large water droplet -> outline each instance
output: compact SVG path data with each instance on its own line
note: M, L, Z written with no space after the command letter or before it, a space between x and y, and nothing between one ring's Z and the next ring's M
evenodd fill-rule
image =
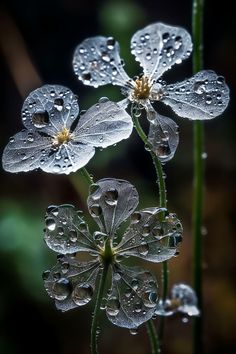
M118 196L118 191L116 189L112 188L108 190L107 190L104 195L105 199L105 202L109 205L113 206L117 204Z
M101 215L102 214L102 210L100 206L97 204L95 204L90 207L90 212L93 217L97 217Z
M137 335L138 333L138 329L136 328L132 328L134 329L130 329L130 334L133 335Z
M52 292L52 296L57 300L62 301L64 300L70 295L71 291L71 285L70 281L66 278L62 278L55 282L54 286L53 284Z
M114 297L115 298L110 298L108 301L106 309L107 312L110 316L114 316L118 315L120 308L120 303L118 299Z
M56 98L54 101L54 106L58 111L62 111L64 102L62 98Z
M32 121L33 125L37 128L41 128L46 126L49 122L49 115L47 111L43 111L45 112L37 112L33 114L32 115Z
M88 303L91 299L93 295L93 291L92 287L88 284L84 284L82 285L76 285L72 293L72 298L73 300L78 306L82 306Z
M193 88L194 92L200 95L204 93L206 89L205 84L205 83L201 81L198 81L194 83L194 87Z
M115 43L116 42L114 38L112 37L108 37L107 40L107 48L110 50L114 49Z
M131 223L133 224L137 224L141 219L141 213L139 212L134 212L131 216Z
M48 218L47 217L45 221L46 225L46 228L50 231L54 231L56 227L56 223L54 219L49 217Z
M145 256L148 254L149 250L149 245L145 242L144 242L140 244L137 249L140 255Z

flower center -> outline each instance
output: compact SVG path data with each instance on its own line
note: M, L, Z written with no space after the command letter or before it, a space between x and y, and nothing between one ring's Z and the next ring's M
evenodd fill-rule
M148 98L150 94L151 86L150 86L148 78L144 76L143 76L135 81L135 86L133 92L133 96L135 100L146 99Z
M60 145L68 143L71 139L71 135L69 129L65 127L62 130L53 137L53 145L57 146L61 146Z
M100 251L100 256L104 264L112 264L114 260L115 256L115 250L112 246L112 244L110 238L108 237L103 248Z

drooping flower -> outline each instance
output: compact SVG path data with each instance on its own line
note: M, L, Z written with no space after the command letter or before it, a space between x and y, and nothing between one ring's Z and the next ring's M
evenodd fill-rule
M171 292L171 296L164 301L160 300L157 305L155 313L156 315L165 316L170 316L174 314L179 312L186 315L191 316L189 317L195 316L199 316L200 312L198 308L197 303L198 303L196 294L194 290L189 286L185 284L181 283L179 284L175 284L172 288Z
M134 103L139 107L143 107L146 111L147 117L150 122L149 142L152 146L153 150L162 162L168 161L173 157L179 141L178 132L178 127L174 121L156 112L152 105L153 101L162 102L171 107L178 116L195 120L211 119L221 114L228 105L229 97L229 90L222 76L218 76L214 71L208 70L200 71L191 78L175 84L167 85L165 81L161 80L162 75L175 64L179 64L191 55L192 47L191 37L184 28L166 25L162 23L154 23L135 33L131 40L131 52L143 68L143 72L138 78L132 79L125 73L119 51L119 45L114 38L99 36L86 39L78 45L75 51L73 61L74 72L85 85L96 87L111 83L122 87L122 92L127 98L129 102Z
M48 208L46 215L45 241L52 250L59 253L58 262L50 271L44 272L43 277L47 292L55 301L56 307L63 311L87 304L91 299L95 290L97 278L105 264L109 264L112 275L111 288L107 291L105 307L107 316L111 322L118 326L129 328L136 328L151 318L154 314L157 303L157 285L155 277L148 271L135 267L130 267L122 263L129 257L136 257L153 262L162 262L174 256L178 245L182 239L182 227L176 215L168 213L166 209L153 207L144 209L140 211L135 211L138 204L138 193L134 186L125 180L109 179L103 179L92 185L88 201L88 210L100 229L91 234L80 213L78 213L72 205L53 206ZM118 230L121 224L126 221L130 216L130 224L123 235L119 235ZM79 257L80 252L88 252L92 258L86 262L80 262Z
M77 97L67 87L56 85L45 85L30 93L23 104L22 113L22 119L25 129L13 136L4 151L2 160L4 170L11 172L27 172L39 168L46 172L58 174L74 172L86 165L93 156L95 152L95 147L105 148L129 137L132 131L132 120L125 110L116 103L112 102L107 99L103 98L79 117L79 109Z

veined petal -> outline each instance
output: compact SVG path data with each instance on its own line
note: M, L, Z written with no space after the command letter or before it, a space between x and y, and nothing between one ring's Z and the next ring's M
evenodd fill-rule
M98 260L87 262L80 262L74 258L66 256L58 257L58 263L50 270L48 270L43 273L43 277L45 288L49 296L55 300L56 308L62 311L66 311L76 307L86 305L92 298L94 292L100 264Z
M175 214L168 214L167 210L163 208L148 208L135 212L131 217L131 224L117 248L117 252L119 255L139 257L152 262L162 262L171 258L175 255L178 244L182 241L182 226Z
M29 129L37 130L38 132L42 132L52 136L59 132L62 128L70 128L72 124L77 117L79 112L79 108L77 98L72 91L65 87L60 85L45 85L31 92L24 102L22 109L22 120L25 127Z
M22 130L22 131L14 135L6 146L3 153L2 162L4 170L14 173L21 172L27 172L35 169L40 167L44 164L46 166L51 162L49 157L51 149L51 141L49 137L45 137L34 131Z
M74 72L83 83L95 87L105 85L110 83L114 85L125 86L130 79L124 70L122 61L119 52L119 44L114 38L110 37L97 36L86 39L80 44L76 48L73 59L73 64Z
M157 300L157 285L155 277L150 272L137 268L131 268L115 264L113 268L111 293L109 295L106 308L107 318L114 324L118 326L133 329L131 328L136 328L153 317Z
M73 205L68 205L64 205L56 206L50 206L47 210L45 218L45 225L46 225L44 237L45 241L49 248L58 253L65 254L72 254L76 252L82 251L86 251L91 252L96 254L97 252L91 236L89 232L88 227Z
M134 186L128 182L124 180L112 179L106 179L100 180L91 186L90 194L87 201L88 205L89 211L91 215L100 227L101 231L113 237L115 232L122 222L126 220L132 213L138 205L138 193Z
M67 143L60 146L56 150L52 150L50 155L51 159L50 158L50 163L41 165L40 168L44 171L49 173L60 174L70 174L71 172L75 172L79 169L85 166L88 162L95 154L95 149L93 146L84 144L84 143L76 141L73 139Z
M147 116L149 117L149 113L151 114L150 125L148 137L148 140L152 147L152 150L156 155L161 162L166 162L173 158L178 145L179 141L178 125L171 119L165 116L159 114L155 111L147 112Z
M162 99L163 102L171 107L179 116L195 120L200 120L211 119L221 114L227 107L229 100L229 89L222 76L218 76L214 71L204 70L199 72L191 78L173 85L169 85L164 88L164 93Z
M75 136L75 140L82 142L82 143L91 145L95 147L100 147L105 148L118 142L129 137L132 132L133 126L132 120L129 114L117 103L110 101L106 98L102 98L98 103L94 105L90 108L81 116L78 124L76 129L73 134Z
M144 75L149 77L151 79L157 80L163 73L169 69L175 64L181 63L184 59L188 58L192 50L192 44L190 35L186 30L180 27L169 26L162 23L154 23L136 32L132 38L131 43L132 54L134 54L137 61L139 61L144 70Z

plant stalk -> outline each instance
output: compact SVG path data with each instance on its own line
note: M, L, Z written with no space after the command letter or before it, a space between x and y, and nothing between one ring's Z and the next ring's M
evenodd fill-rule
M193 138L193 160L194 158L193 167L193 222L192 226L193 230L193 284L198 300L198 304L201 314L201 316L194 318L193 337L193 353L196 354L203 353L203 326L202 293L202 233L201 233L203 214L204 186L204 161L202 157L204 150L204 126L202 121L194 121ZM203 12L204 0L193 0L192 15L193 52L193 74L203 69Z

